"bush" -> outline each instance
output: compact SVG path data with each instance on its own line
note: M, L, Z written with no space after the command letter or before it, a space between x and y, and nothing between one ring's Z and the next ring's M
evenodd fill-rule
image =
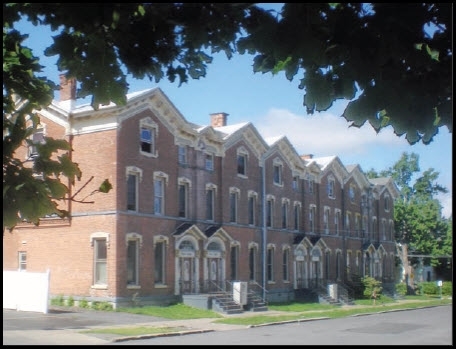
M407 288L408 290L406 283L402 282L395 285L395 290L398 295L403 296L407 295Z
M450 281L444 281L442 287L442 295L447 296L452 296L452 282Z
M92 305L92 309L97 310L105 311L109 311L113 310L113 307L111 303L107 302L93 302Z
M52 299L51 300L51 305L60 306L64 306L65 304L65 303L63 295L60 295Z
M68 296L70 297L67 299L67 305L71 307L75 305L74 304L75 302L73 297L72 296Z
M87 300L85 299L83 299L79 301L78 306L82 308L89 308L89 304Z

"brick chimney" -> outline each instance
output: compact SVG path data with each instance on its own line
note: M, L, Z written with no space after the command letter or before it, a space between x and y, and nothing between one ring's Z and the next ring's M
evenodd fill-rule
M211 118L211 126L213 127L217 127L226 126L227 124L227 117L229 114L221 112L222 113L214 113L210 114Z
M76 91L77 83L75 78L67 79L64 73L59 75L60 81L60 96L59 103L61 107L65 109L72 110L76 103Z
M312 154L303 154L305 155L301 155L301 158L304 160L309 160L313 158L315 156Z

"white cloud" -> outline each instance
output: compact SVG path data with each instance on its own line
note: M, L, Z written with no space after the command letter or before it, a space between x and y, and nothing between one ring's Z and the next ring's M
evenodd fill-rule
M261 122L254 122L259 131L265 138L280 135L286 135L295 148L300 153L310 153L319 156L323 156L336 155L341 156L345 153L350 153L351 156L357 154L365 156L368 152L368 147L374 145L391 147L399 145L403 145L407 142L393 133L392 129L385 129L377 135L375 131L371 126L366 124L362 128L349 127L349 123L343 118L328 112L321 113L310 116L302 116L294 114L287 110L281 109L270 109L266 116L262 117Z
M348 127L349 123L344 118L328 112L317 113L311 116L297 115L285 109L277 109L271 108L266 115L256 118L252 122L264 138L274 137L284 135L286 136L299 154L313 154L318 157L337 155L345 165L359 163L364 171L373 168L377 170L384 170L399 160L403 151L420 153L424 150L434 149L433 151L442 153L442 149L428 146L419 148L410 146L404 137L397 137L391 128L383 129L378 135L368 123L360 128ZM444 217L449 217L452 213L452 200L451 181L448 185L444 180L443 184L449 189L449 193L438 197L443 209L442 213ZM433 167L438 169L443 175L445 172L440 169L445 166L435 154L433 162L422 164L422 169ZM344 163L343 159L348 159L354 162Z

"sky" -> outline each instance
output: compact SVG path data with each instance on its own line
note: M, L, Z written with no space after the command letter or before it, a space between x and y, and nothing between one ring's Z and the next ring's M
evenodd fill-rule
M395 135L391 127L383 129L379 134L367 123L361 128L349 127L349 123L341 117L346 101L339 101L326 111L308 115L303 105L304 91L298 88L300 77L298 73L293 81L288 81L283 73L274 76L270 74L253 73L253 56L245 55L236 55L228 60L223 53L214 55L213 63L208 66L206 77L190 81L180 86L165 79L157 83L146 80L127 79L130 85L129 93L157 87L163 91L188 122L204 125L210 125L210 114L222 112L228 113L227 126L250 121L264 138L286 136L299 155L312 154L316 157L338 156L344 165L359 164L364 171L372 170L381 171L390 168L398 161L404 152L418 154L421 173L431 168L440 173L437 182L448 189L448 193L438 197L443 207L442 215L449 217L452 213L452 135L446 127L442 127L429 145L418 143L411 146L404 137ZM42 74L57 84L59 80L59 73L55 65L56 57L44 57L43 50L52 43L51 32L46 28L38 28L23 22L18 28L23 34L27 33L31 36L23 43L33 50L34 55L40 58L40 64L45 66Z

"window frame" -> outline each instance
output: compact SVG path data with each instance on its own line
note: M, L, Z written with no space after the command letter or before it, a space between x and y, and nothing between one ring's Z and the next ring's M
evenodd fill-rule
M18 271L26 271L27 269L27 252L25 251L18 251Z
M178 163L181 165L186 165L188 164L187 159L187 146L185 145L178 145Z
M93 257L94 257L93 283L96 287L97 285L106 286L108 277L107 272L107 259L108 243L107 238L100 237L93 238L94 253ZM104 252L104 258L100 256L100 248L103 248ZM99 245L103 241L104 246ZM104 266L103 271L100 269ZM104 277L102 276L103 272L104 270Z
M139 257L140 239L135 237L127 238L127 246L126 261L127 265L126 280L127 287L135 286L139 286ZM129 273L133 273L131 274L132 279L131 281ZM130 255L131 251L135 254ZM129 269L133 268L133 270Z
M243 150L238 150L237 155L237 175L244 178L247 177L247 166L248 154Z
M283 199L282 202L282 210L281 208L282 214L282 229L287 229L288 225L288 216L289 204L289 200L287 199Z
M158 155L157 145L158 131L158 124L153 121L150 117L142 119L139 123L139 150L141 154L150 157L157 157ZM144 137L144 132L148 132L151 137Z
M136 168L132 167L127 167L127 175L126 173L127 179L127 198L126 207L127 211L135 212L139 212L139 185L142 175L142 171Z
M166 285L166 280L167 274L166 276L167 244L167 240L159 240L154 242L154 285L157 286L162 285Z
M214 155L210 153L205 153L205 169L208 171L214 171Z
M288 248L284 248L282 252L282 269L283 275L282 275L284 283L285 282L289 282L290 280L289 259L290 261L290 249Z

